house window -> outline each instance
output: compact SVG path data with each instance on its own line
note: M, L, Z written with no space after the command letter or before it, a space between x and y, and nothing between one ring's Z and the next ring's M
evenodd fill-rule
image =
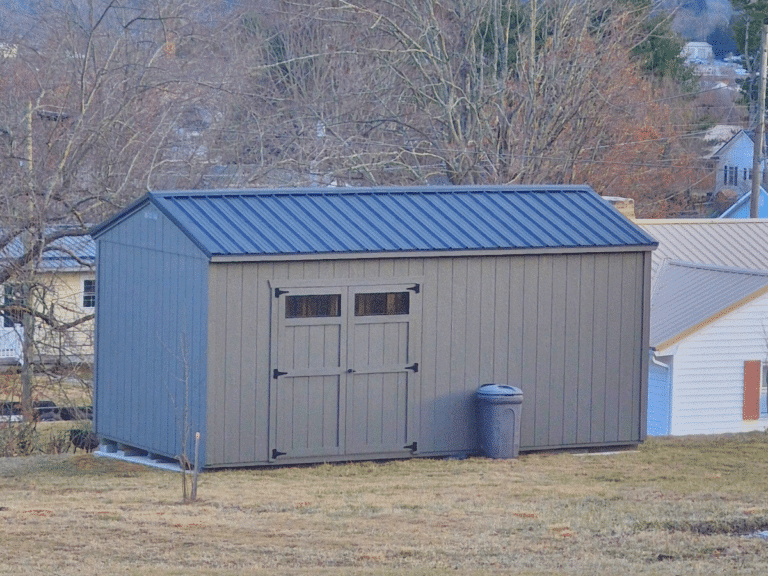
M723 184L735 186L738 185L738 167L732 166L731 167L725 166L724 169L724 175Z
M87 279L83 281L83 291L82 304L83 308L94 308L96 301L96 294L95 279Z
M323 294L319 295L286 296L286 307L285 318L291 318L335 317L339 317L341 313L341 294Z
M20 286L11 284L4 285L3 304L6 307L21 307L23 303L23 295ZM23 312L19 309L10 309L3 313L3 326L7 328L11 328L18 324L22 323Z
M388 292L386 293L360 293L355 295L355 316L399 315L409 313L409 292Z

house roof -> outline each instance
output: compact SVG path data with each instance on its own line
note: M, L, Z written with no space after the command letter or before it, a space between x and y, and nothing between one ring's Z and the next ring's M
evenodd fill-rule
M91 268L95 262L96 250L95 243L89 235L74 235L72 236L64 236L55 240L48 245L43 253L37 268L38 271L71 271ZM22 238L17 236L0 253L0 259L12 259L20 257L23 253Z
M714 125L706 131L703 137L704 142L709 146L709 151L705 156L709 158L717 158L721 150L725 144L732 140L735 135L744 130L741 127L733 125L721 125Z
M718 218L726 219L741 218L749 216L750 207L751 191L748 191L741 196L738 200L721 214ZM758 203L759 217L765 217L766 198L768 197L768 194L762 186L760 186L759 200Z
M714 159L719 158L723 154L725 150L733 145L737 141L741 139L746 137L749 141L754 142L751 136L745 130L741 129L734 134L725 142L714 151L711 156Z
M660 243L652 256L652 281L655 283L661 264L666 260L675 260L726 267L768 271L768 220L762 219L660 219L656 220L636 220L637 224Z
M430 187L352 189L324 188L272 190L222 190L154 192L92 231L95 237L150 202L169 218L210 257L400 252L475 251L479 250L632 247L639 250L651 250L657 243L586 186L485 186L467 187L434 186Z
M651 296L651 316L650 345L659 350L667 348L768 291L768 271L761 271L712 266L675 261L665 261L661 268Z

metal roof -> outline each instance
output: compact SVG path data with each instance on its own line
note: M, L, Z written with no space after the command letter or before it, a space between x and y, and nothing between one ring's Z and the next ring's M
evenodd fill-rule
M730 308L735 309L768 290L768 272L701 265L687 262L665 261L660 270L651 297L651 320L650 343L652 347L662 349L690 334L697 331L710 322L720 317Z
M145 200L155 205L174 222L209 256L276 255L485 250L507 249L633 247L650 251L656 242L586 186L523 186L431 187L420 188L234 190L153 192ZM95 237L120 219L119 215L93 230Z
M58 271L87 269L93 267L95 261L96 251L95 241L88 235L62 236L49 244L44 251L37 266L38 271ZM15 237L0 253L0 259L12 259L20 257L23 253L22 241L21 237Z
M660 220L637 220L636 224L657 240L659 244L652 256L652 277L654 284L662 263L666 260L674 260L734 268L768 271L768 219L694 219Z
M723 212L718 218L725 219L744 218L750 216L751 208L751 190L741 195L741 197L732 205ZM768 194L764 188L760 185L759 194L758 209L762 207ZM766 212L759 210L758 217L761 217L761 211L764 218Z

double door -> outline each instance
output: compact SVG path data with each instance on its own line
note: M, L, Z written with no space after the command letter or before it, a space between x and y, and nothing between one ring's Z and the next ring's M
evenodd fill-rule
M271 394L270 459L277 460L312 458L328 456L389 455L417 451L415 436L415 398L418 375L417 338L420 313L419 283L385 285L310 287L280 286L274 289Z

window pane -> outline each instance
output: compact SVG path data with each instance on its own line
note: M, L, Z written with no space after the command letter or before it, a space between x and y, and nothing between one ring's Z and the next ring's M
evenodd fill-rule
M19 308L23 306L24 301L21 286L16 285L6 284L4 287L4 297L3 302L4 306L12 308L6 312L3 316L3 326L7 328L22 323L23 315L23 311Z
M355 295L355 316L361 316L384 315L397 315L409 313L409 292L389 292L387 293L360 293Z
M334 317L340 317L341 301L341 296L338 294L326 294L322 295L286 296L286 318Z
M95 280L87 279L83 281L83 308L91 308L95 306L96 295L95 290Z

